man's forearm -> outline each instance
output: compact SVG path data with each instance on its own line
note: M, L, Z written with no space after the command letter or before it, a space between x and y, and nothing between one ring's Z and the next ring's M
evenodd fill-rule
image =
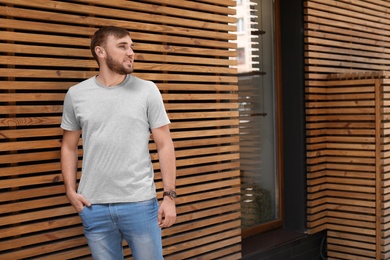
M62 148L61 151L61 167L65 188L67 193L70 192L76 192L77 171L78 159L77 150L70 150L66 148Z
M176 186L176 168L175 155L174 151L173 144L166 146L159 151L159 156L160 168L162 176L163 182L163 186L165 191L175 190Z

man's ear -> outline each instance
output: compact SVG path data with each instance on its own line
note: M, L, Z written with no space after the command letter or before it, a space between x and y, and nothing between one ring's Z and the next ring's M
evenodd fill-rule
M95 52L98 57L103 57L105 53L104 47L103 49L101 46L96 46L95 48Z

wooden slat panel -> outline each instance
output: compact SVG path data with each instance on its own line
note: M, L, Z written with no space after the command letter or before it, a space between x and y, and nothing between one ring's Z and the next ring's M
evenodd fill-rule
M325 123L322 131L311 131L307 139L308 143L308 192L313 196L309 196L308 207L308 228L315 232L321 227L340 232L357 233L375 235L377 227L376 216L376 197L365 197L364 201L357 197L364 198L363 194L376 194L376 169L370 165L376 165L376 136L373 131L369 132L359 131L361 127L368 129L368 125L364 126L363 122L368 120L372 122L377 118L377 113L374 109L376 102L380 102L375 97L375 81L370 82L372 87L366 85L358 79L348 81L341 76L339 81L328 81L325 88L311 88L307 98L308 102L306 106L309 122L321 121ZM330 240L331 250L343 248L344 252L354 253L350 246L344 246L337 244L338 240ZM361 125L353 132L348 130L350 122ZM342 193L333 191L353 192L358 195L353 198ZM376 255L376 247L369 247L367 254ZM337 131L333 126L326 127L327 125L336 124L338 120L346 124L339 124ZM340 172L340 178L331 177L331 170L335 173ZM352 171L357 173L347 178L343 173ZM374 181L369 182L363 174L370 176ZM323 191L322 196L314 196L318 191ZM354 245L364 247L364 243ZM345 82L345 86L338 84ZM317 175L315 171L323 173ZM358 176L360 171L363 176Z
M215 39L234 40L237 36L224 32L220 32L212 30L202 30L180 27L183 25L173 27L173 26L150 24L137 22L139 18L134 18L137 19L130 22L119 20L115 21L115 25L127 28L135 31L141 28L145 31L153 32L155 31L170 34L192 36ZM26 9L10 7L0 7L0 14L6 16L21 17L26 19L47 21L53 20L57 22L80 24L84 25L86 21L83 17L72 15L58 13L54 13L43 11L39 11L31 9ZM55 32L54 29L59 30L57 32L67 33L71 33L70 31L61 31L59 28L69 28L56 25L43 27L42 29L41 23L37 22L35 24L39 30L43 30L46 32ZM96 25L101 25L110 21L103 18L88 17L88 23ZM10 26L17 26L23 24L22 22L15 21L14 24L10 24ZM73 8L77 10L82 5L73 5ZM119 11L113 11L110 15L116 16ZM108 15L103 9L101 14ZM73 30L77 31L76 26ZM131 17L126 17L127 19L131 19ZM80 31L72 33L81 33Z
M147 80L153 80L161 91L171 123L171 132L175 143L177 162L177 190L180 196L177 200L178 221L173 227L163 230L164 259L206 258L241 259L239 112L238 86L235 66L238 62L232 58L237 56L235 40L236 36L230 32L235 31L235 9L229 8L236 5L234 0L174 1L158 0L154 1L94 0L63 1L49 0L0 0L0 49L2 49L0 75L5 84L0 84L0 167L0 255L8 259L90 259L90 253L83 235L79 217L66 199L59 162L62 131L59 127L61 119L63 98L68 88L87 78L96 75L97 66L89 51L90 38L97 28L103 25L116 25L128 28L135 43L137 69L133 74ZM155 145L151 137L149 147L154 169L158 198L162 197L162 179ZM81 140L79 146L78 179L80 179L83 152ZM125 248L126 258L132 259L130 250Z
M354 1L340 0L310 0L305 2L305 46L307 114L308 152L308 190L309 194L308 208L310 232L316 232L326 227L328 236L328 259L387 259L390 255L390 235L387 231L390 220L388 209L389 199L388 171L390 170L387 150L389 149L388 100L388 82L390 34L390 18L386 11L389 7L388 1L358 0ZM345 94L355 98L349 99L339 98ZM366 225L358 221L365 219ZM356 115L355 119L350 115Z

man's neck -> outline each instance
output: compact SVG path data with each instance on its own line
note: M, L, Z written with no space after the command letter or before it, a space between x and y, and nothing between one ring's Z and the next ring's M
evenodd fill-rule
M115 73L110 73L99 71L99 73L96 78L99 83L107 87L116 86L123 82L125 80L126 76L127 75L123 75Z

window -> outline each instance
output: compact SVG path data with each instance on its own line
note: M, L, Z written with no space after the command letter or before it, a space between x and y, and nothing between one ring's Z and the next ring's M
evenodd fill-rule
M242 198L241 200L243 237L249 236L273 228L281 226L282 222L281 215L281 194L280 181L281 175L278 156L279 146L279 129L277 124L279 115L275 69L274 12L274 0L242 0L243 4L237 7L237 13L247 13L250 21L249 32L242 32L243 24L238 18L237 31L243 33L237 35L238 53L239 90L240 106L240 156L242 183ZM246 59L245 67L241 61Z
M244 19L242 18L238 18L237 21L237 32L239 33L243 33L245 31L244 24Z

